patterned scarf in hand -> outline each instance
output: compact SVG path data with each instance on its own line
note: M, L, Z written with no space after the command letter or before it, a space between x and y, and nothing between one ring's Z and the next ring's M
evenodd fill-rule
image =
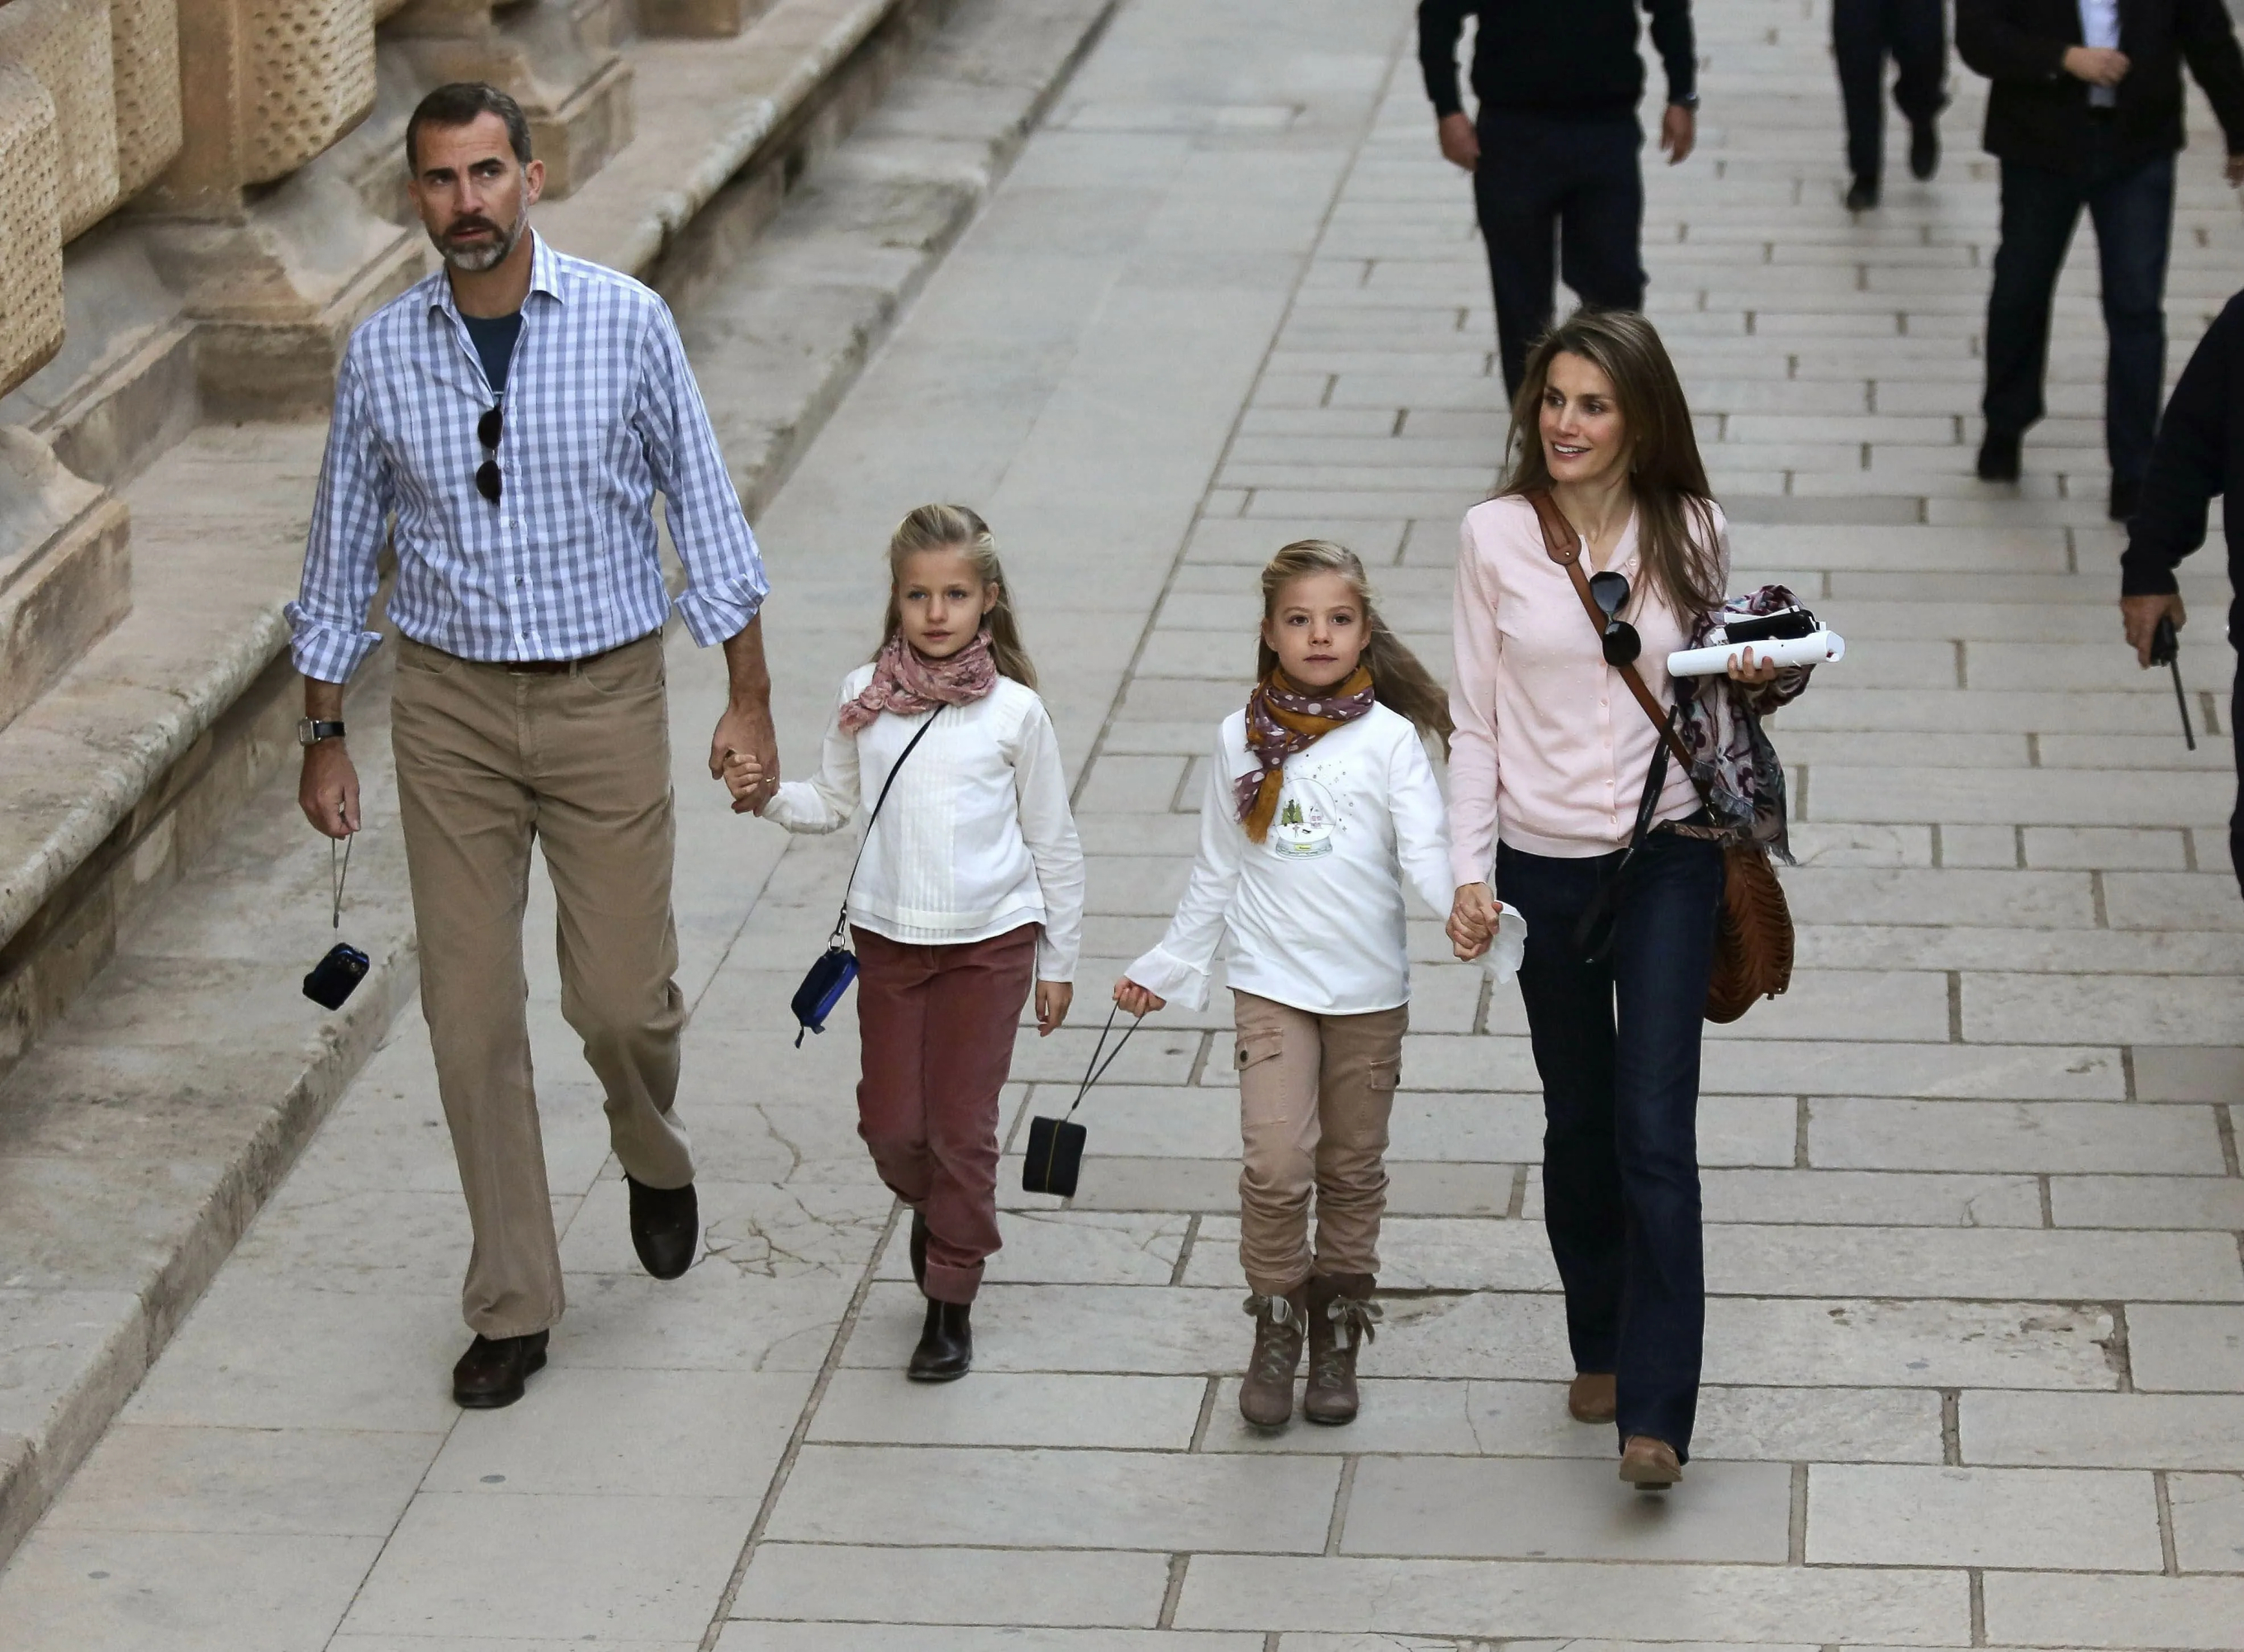
M900 632L891 636L876 657L873 676L864 691L841 708L838 720L843 732L854 735L887 711L909 716L929 711L943 704L960 705L988 696L998 675L986 631L950 657L932 660L911 647Z
M1250 841L1263 843L1276 813L1286 758L1313 745L1326 734L1367 714L1375 701L1369 667L1360 665L1346 680L1322 691L1302 692L1275 667L1251 693L1245 714L1247 752L1258 767L1234 780L1237 815Z

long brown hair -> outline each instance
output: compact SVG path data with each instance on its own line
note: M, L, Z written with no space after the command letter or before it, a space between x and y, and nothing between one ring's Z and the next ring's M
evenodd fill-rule
M1263 569L1261 579L1266 622L1275 615L1280 597L1287 586L1304 576L1327 572L1341 575L1362 606L1369 636L1361 660L1372 674L1375 698L1426 732L1439 735L1446 753L1453 729L1447 692L1377 614L1367 572L1357 553L1333 541L1309 538L1284 546ZM1266 641L1258 641L1257 678L1264 680L1279 667L1278 656Z
M888 552L891 580L882 637L882 649L901 630L900 586L905 561L911 556L926 551L956 550L969 559L982 584L997 591L997 600L981 621L997 672L1032 689L1038 685L1035 670L1020 637L1017 615L988 524L976 512L963 505L936 504L916 507L903 518L893 534Z
M1598 366L1612 383L1629 448L1626 459L1639 524L1638 545L1648 577L1674 612L1686 621L1721 606L1725 575L1708 482L1680 379L1654 327L1633 311L1582 309L1551 330L1531 352L1511 413L1512 469L1497 496L1526 494L1553 487L1539 431L1539 418L1553 358L1564 351Z

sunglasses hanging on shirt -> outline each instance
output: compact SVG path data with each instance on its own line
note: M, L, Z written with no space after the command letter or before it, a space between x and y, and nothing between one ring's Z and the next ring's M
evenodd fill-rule
M1608 570L1593 574L1589 582L1591 593L1605 621L1601 637L1604 657L1608 664L1617 668L1632 665L1641 653L1641 640L1636 627L1617 617L1630 599L1631 589L1626 576Z
M504 431L503 400L483 413L477 423L477 436L489 455L476 471L474 479L477 489L486 499L496 505L500 502L503 491L502 472L496 458Z

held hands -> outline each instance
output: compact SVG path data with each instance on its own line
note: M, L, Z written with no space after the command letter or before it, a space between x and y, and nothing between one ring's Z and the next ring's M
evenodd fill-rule
M2089 85L2106 88L2116 87L2129 72L2131 63L2125 54L2114 49L2075 45L2067 48L2060 62L2064 71Z
M2154 632L2160 619L2170 617L2177 632L2186 624L2186 612L2181 596L2177 593L2121 597L2120 603L2124 633L2127 644L2135 650L2139 665L2146 669L2153 664L2152 654Z
M720 775L733 798L733 812L758 814L777 789L766 785L766 772L760 759L753 754L734 750L726 752L721 760Z
M1753 650L1748 646L1727 666L1727 675L1733 680L1750 685L1761 685L1774 680L1781 668L1775 662L1764 660L1756 665Z
M1125 977L1117 982L1113 991L1113 1001L1125 1012L1138 1017L1166 1008L1165 999Z
M1039 1037L1048 1037L1064 1023L1071 1005L1072 985L1069 982L1038 980L1035 985L1034 999Z
M1497 931L1500 905L1486 882L1459 886L1455 892L1452 911L1444 928L1457 957L1463 961L1472 962L1488 952Z

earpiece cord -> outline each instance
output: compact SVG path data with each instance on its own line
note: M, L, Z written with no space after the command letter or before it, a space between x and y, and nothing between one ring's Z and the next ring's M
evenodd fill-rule
M355 834L343 839L339 864L335 840L330 840L333 904L331 928L340 931L340 917L351 850L355 838Z

